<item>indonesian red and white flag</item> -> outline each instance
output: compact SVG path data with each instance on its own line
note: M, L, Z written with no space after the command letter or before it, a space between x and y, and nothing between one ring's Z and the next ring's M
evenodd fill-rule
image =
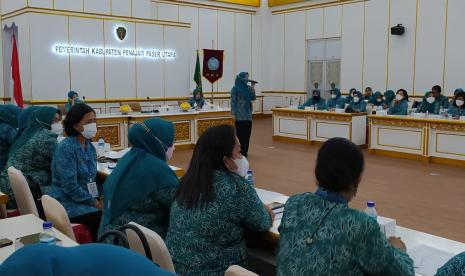
M12 49L11 72L11 76L10 85L12 88L12 100L13 104L17 105L19 107L23 108L24 106L22 91L20 72L20 68L18 52L16 40L16 38L14 34L12 37Z

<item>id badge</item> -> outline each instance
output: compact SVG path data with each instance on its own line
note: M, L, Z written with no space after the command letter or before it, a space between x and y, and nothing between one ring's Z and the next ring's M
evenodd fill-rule
M92 183L88 183L87 186L89 193L95 198L97 198L99 195L97 187L96 182L90 182Z

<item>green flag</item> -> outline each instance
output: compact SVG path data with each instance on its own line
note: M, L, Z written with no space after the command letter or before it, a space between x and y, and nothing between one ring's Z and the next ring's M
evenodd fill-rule
M199 53L197 50L197 57L195 71L194 75L194 79L193 79L196 84L196 91L198 92L202 92L202 79L200 67L200 62Z

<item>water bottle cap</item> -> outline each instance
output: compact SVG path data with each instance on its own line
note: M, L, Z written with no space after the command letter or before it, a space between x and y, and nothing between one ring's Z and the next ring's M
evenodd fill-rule
M248 170L247 173L253 173L253 171L252 170Z
M368 201L367 203L367 207L375 207L375 202L373 201Z
M43 229L48 229L52 228L53 224L53 223L49 221L45 221L44 223L43 221Z

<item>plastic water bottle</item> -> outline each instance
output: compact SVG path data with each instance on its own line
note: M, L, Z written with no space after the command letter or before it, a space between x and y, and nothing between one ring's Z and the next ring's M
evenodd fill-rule
M246 175L246 179L253 188L254 185L254 181L253 172L252 170L248 170Z
M370 217L376 220L377 220L377 212L375 208L375 202L371 201L368 201L367 204L367 208L365 209L365 213Z
M100 157L104 155L105 149L105 142L103 138L101 138L98 140L97 153L98 157Z
M39 238L39 242L43 244L54 245L56 244L56 236L53 230L52 229L53 223L48 221L44 222L43 223L43 231L40 233Z

